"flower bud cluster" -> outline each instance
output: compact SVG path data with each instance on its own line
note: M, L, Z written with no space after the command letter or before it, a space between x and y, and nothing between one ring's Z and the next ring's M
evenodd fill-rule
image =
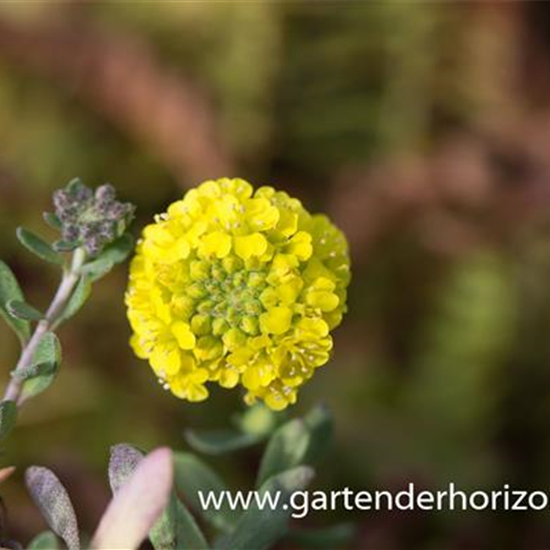
M125 232L133 217L135 207L129 203L123 203L116 200L116 194L114 188L109 184L102 185L94 191L85 185L79 180L74 180L65 187L55 192L53 198L56 219L59 221L62 240L54 245L58 250L69 251L81 246L85 248L89 256L96 256L107 245L115 240Z

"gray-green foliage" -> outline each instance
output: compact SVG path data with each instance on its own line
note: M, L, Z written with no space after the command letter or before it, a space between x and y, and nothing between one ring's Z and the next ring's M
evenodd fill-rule
M91 548L104 548L103 544L126 543L128 548L137 548L146 534L155 550L268 550L288 535L311 541L313 547L324 547L317 543L322 537L322 533L312 530L293 531L288 523L293 511L290 505L291 494L306 489L315 474L311 464L317 461L330 435L331 418L325 408L316 408L302 419L290 420L277 428L273 413L255 410L252 414L265 420L259 424L248 420L238 422L246 435L246 426L258 435L257 429L271 427L269 433L262 434L269 439L257 488L246 510L223 505L219 510L206 509L201 500L209 493L218 499L231 490L216 470L194 454L187 452L170 453L166 448L147 454L128 444L120 444L112 447L109 464L109 479L114 498L107 509L91 542ZM55 534L64 540L69 550L78 549L81 541L88 539L78 531L76 516L67 493L55 475L46 468L33 467L26 471L27 485L51 530L36 537L29 547L37 549L57 545ZM329 533L333 541L346 541L353 532L348 526L333 526ZM258 504L268 492L272 500L278 497L275 507ZM205 522L211 527L212 541L208 541L200 526ZM296 450L291 452L289 447L292 442ZM218 447L214 454L222 454ZM236 450L231 445L227 452Z
M19 338L23 349L19 359L11 373L11 380L6 389L3 403L1 435L2 439L10 432L16 417L12 409L47 389L55 378L61 361L61 347L55 331L58 326L73 316L84 304L90 295L92 284L125 259L132 250L133 241L127 230L133 216L134 206L117 201L114 189L111 185L102 185L94 192L78 180L73 180L66 187L55 192L53 198L55 213L44 213L44 220L55 230L61 233L61 239L52 244L25 228L19 227L16 233L21 244L41 260L53 264L62 270L61 281L51 303L44 313L26 301L17 278L8 265L0 260L0 313ZM58 246L62 241L72 246Z
M44 518L53 532L63 539L69 550L80 550L79 531L76 516L70 499L65 489L57 477L48 469L40 467L32 467L27 470L26 475L27 485L34 500L40 509Z

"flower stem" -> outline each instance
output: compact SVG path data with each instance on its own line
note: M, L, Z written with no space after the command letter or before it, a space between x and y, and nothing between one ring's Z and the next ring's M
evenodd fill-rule
M80 270L86 258L85 251L81 248L77 248L73 254L69 268L65 270L59 286L53 299L43 319L39 321L31 337L26 344L22 351L14 372L24 369L30 366L39 344L45 333L55 328L71 297L81 275ZM16 376L12 376L11 380L6 389L3 399L13 401L20 405L21 403L21 394L23 386L23 380Z

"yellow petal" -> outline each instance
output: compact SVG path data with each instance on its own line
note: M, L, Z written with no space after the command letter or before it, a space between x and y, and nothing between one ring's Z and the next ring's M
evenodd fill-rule
M333 293L325 291L314 291L308 293L306 300L308 305L321 309L323 311L328 312L334 310L338 306L340 301L337 295Z
M259 363L259 365L250 365L242 375L242 382L245 388L252 390L267 386L274 378L273 368L269 365Z
M170 346L166 344L157 344L154 348L149 359L152 367L158 375L162 376L173 375L177 373L181 366L181 362L180 351L174 346Z
M299 231L294 235L290 241L288 248L288 252L296 256L301 260L304 261L310 258L312 254L313 250L312 244L312 238L310 234L303 231Z
M260 316L260 327L263 334L281 334L287 331L290 327L292 316L292 310L287 307L274 307Z
M246 260L254 256L261 256L267 251L267 240L261 233L254 233L249 235L235 237L235 251L238 256L243 259Z
M277 287L276 288L276 292L279 298L283 304L289 305L295 303L299 295L302 288L303 284L302 280L298 277L294 277L288 282Z
M232 350L236 350L245 345L247 340L246 335L240 330L236 328L231 328L223 335L222 339L227 349Z
M313 339L322 338L328 335L329 329L327 323L323 319L319 318L302 318L298 324L298 328L301 333L305 337Z
M150 353L145 344L144 339L136 334L134 334L130 339L130 345L137 356L142 359L147 359Z
M281 393L277 392L270 392L265 396L264 400L267 406L272 410L276 411L280 411L284 409L288 406L288 402Z
M176 339L180 348L187 350L192 349L195 345L195 335L192 333L188 324L182 321L177 321L172 324L170 328L172 333Z
M226 233L219 231L215 231L202 237L200 247L200 252L204 255L209 256L213 255L221 259L228 255L231 249L231 237Z
M221 370L219 381L219 384L223 387L229 389L234 387L238 384L240 376L238 371L234 368L230 367L226 367Z

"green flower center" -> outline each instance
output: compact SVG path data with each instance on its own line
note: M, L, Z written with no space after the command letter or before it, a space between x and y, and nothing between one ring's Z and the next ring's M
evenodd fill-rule
M191 277L193 282L190 288L190 293L195 299L195 310L201 317L192 322L192 326L202 332L200 324L205 325L208 319L212 328L210 332L221 334L228 328L238 328L251 335L258 334L258 316L266 310L262 302L264 291L269 287L266 281L267 271L263 270L246 270L233 262L224 262L229 265L225 265L223 260L217 260L206 262L198 260L191 268Z

